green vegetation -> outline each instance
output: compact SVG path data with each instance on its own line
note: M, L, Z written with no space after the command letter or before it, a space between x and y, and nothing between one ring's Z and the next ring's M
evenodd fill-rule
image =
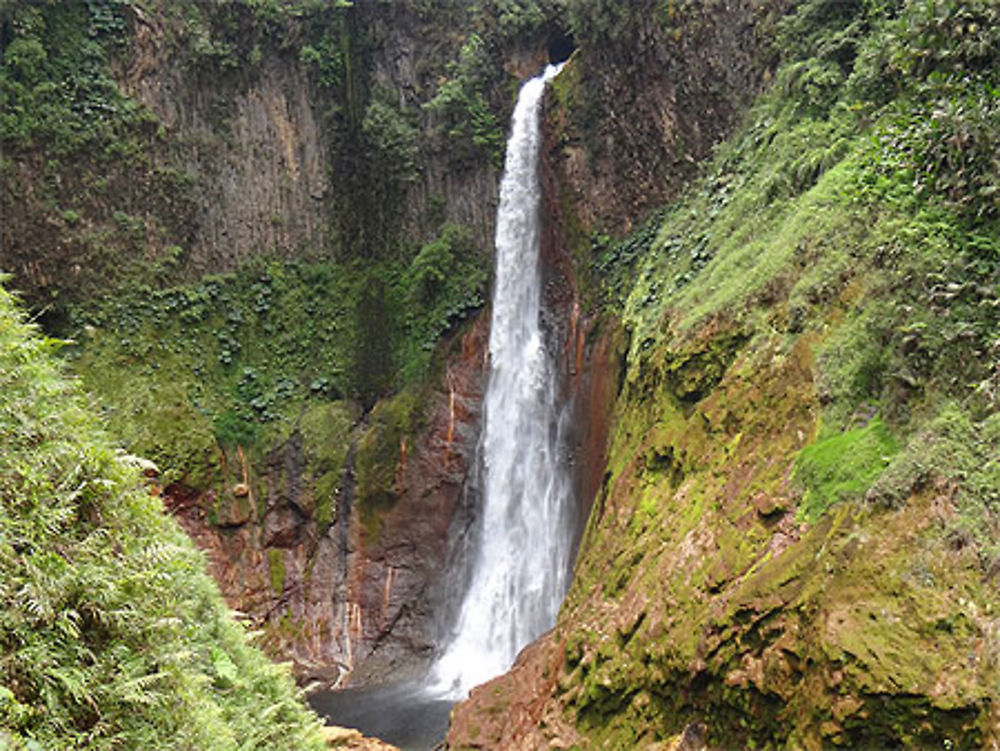
M297 431L309 429L311 437L328 439L310 414L351 415L350 400L371 406L378 397L427 379L436 345L483 304L488 261L476 248L467 229L445 224L439 237L424 246L404 273L388 263L362 270L350 264L256 261L235 274L208 276L197 283L161 289L133 284L89 307L72 308L76 344L67 350L75 371L83 375L112 430L132 452L148 457L162 467L165 482L179 481L202 490L213 482L222 452L248 451L256 464L267 450ZM337 487L347 439L339 417L328 426L346 442L338 449L336 466L321 458L331 449L314 446L322 488ZM356 310L373 291L375 281L382 287L384 317L374 331L361 330ZM366 361L359 351L379 352L384 359Z
M802 0L779 23L774 53L781 58L772 85L683 196L622 240L596 233L576 238L590 253L585 275L603 282L603 306L622 320L631 341L604 485L586 534L573 588L563 612L547 669L561 670L556 694L566 720L594 746L629 747L679 742L689 723L702 724L710 746L752 748L982 747L994 741L1000 650L993 635L1000 471L997 455L1000 287L995 146L999 141L996 3L922 0ZM588 34L614 36L622 9L603 2ZM962 662L980 644L983 661Z
M111 70L131 53L131 4L122 0L58 3L9 2L0 5L0 33L3 63L0 69L0 141L3 181L5 271L31 269L42 279L61 278L62 284L49 283L46 289L28 288L31 303L57 319L68 301L81 299L126 277L140 262L149 261L189 230L193 217L190 175L160 158L164 145L164 131L153 113L123 93Z
M283 550L272 548L268 550L268 558L271 586L275 595L280 596L284 589L285 583L285 570L283 556Z
M489 274L489 258L478 250L469 229L446 222L437 238L423 245L410 264L403 281L406 291L406 335L403 346L404 377L408 382L425 371L430 353L444 336L455 331L456 327L473 311L481 308L485 303L486 288Z
M41 338L15 309L9 296L0 291L0 618L0 745L13 749L68 748L93 749L132 748L294 749L321 748L317 722L297 699L289 676L249 645L244 630L231 618L192 543L141 485L130 457L116 450L85 406L77 384L65 378L54 363L55 342Z
M995 413L978 422L971 420L968 414L951 402L943 406L937 416L911 437L903 451L896 456L868 492L868 500L879 505L897 507L904 503L913 494L926 491L934 485L943 486L956 495L957 514L946 524L946 536L953 546L975 550L983 571L992 571L1000 557L1000 539L996 533L1000 516L1000 460L995 453L1000 437L1000 414Z
M570 636L557 686L567 720L597 744L633 748L674 740L688 721L706 722L710 741L724 747L979 747L997 740L990 706L998 691L994 587L1000 560L1000 344L1000 5L990 0L798 0L780 20L761 19L762 35L773 33L773 83L678 201L653 213L627 238L569 228L582 278L602 287L581 294L622 320L629 344L608 470L563 622L587 628ZM683 54L726 3L689 0L496 0L357 4L319 0L247 0L243 3L90 1L0 3L4 49L0 83L5 207L26 195L44 256L71 275L52 283L50 320L76 340L64 350L109 427L129 450L160 465L162 481L216 494L210 522L242 525L261 512L260 468L286 447L302 464L301 512L323 530L336 520L338 491L350 464L365 538L377 540L426 417L424 410L447 340L484 304L489 258L439 195L418 218L408 203L436 158L456 175L500 163L505 118L517 86L504 57L569 26L588 63L635 82L648 74L634 45ZM178 748L310 747L312 727L281 674L245 645L188 544L132 476L49 361L52 344L31 338L4 296L0 302L0 428L0 554L4 660L0 672L0 745L85 748L158 747L174 737ZM308 71L310 103L328 137L330 191L317 199L332 228L325 248L239 248L223 274L204 276L187 243L197 235L197 179L178 166L235 138L226 98L259 82L272 56ZM204 143L181 143L114 83L131 60L139 11L156 17L172 57L215 98ZM378 6L413 24L434 54L413 64L413 89L393 90L396 71L375 64L386 29L371 21ZM601 148L607 92L580 72L555 84L557 103L577 116L585 152ZM277 596L290 587L291 554L272 546L262 584ZM272 230L290 218L268 209ZM286 615L285 631L307 628Z
M290 432L307 405L340 399L350 386L352 302L359 292L346 273L334 265L259 262L237 274L208 277L195 284L158 290L132 285L89 310L77 309L74 314L79 345L72 350L75 368L85 376L113 430L132 451L151 458L164 468L166 481L181 479L198 488L201 476L213 466L221 449L263 449Z
M143 123L154 122L150 115L120 91L108 68L108 58L127 44L126 2L72 2L53 4L44 9L30 4L5 4L0 10L0 23L11 37L4 45L3 64L0 74L0 141L7 147L43 146L50 158L61 159L86 153L88 157L111 159L134 158L141 143L133 136Z
M398 497L397 469L405 465L407 452L412 449L414 441L423 425L423 410L425 395L420 388L411 387L391 398L381 401L370 414L369 421L358 443L355 466L357 482L356 495L366 539L372 541L377 540L381 523L381 514L392 508Z
M814 522L832 503L850 500L861 500L868 489L883 472L898 449L896 441L880 419L876 417L865 426L837 434L809 445L799 455L795 470L795 478L807 488L800 507L800 515Z
M503 158L504 131L488 102L487 95L494 73L495 67L487 52L484 40L478 34L472 34L462 47L457 60L453 64L449 76L426 106L444 121L447 135L458 143L466 144L466 149L480 149L486 153L496 167L501 167ZM457 156L468 158L468 154L460 152Z
M919 430L938 401L949 398L974 423L999 409L995 379L1000 360L994 341L1000 318L1000 248L994 184L998 178L994 151L976 145L1000 138L994 36L999 20L993 3L909 2L874 4L808 1L780 23L777 45L784 58L772 89L762 96L739 133L720 149L707 174L676 205L618 244L605 237L592 241L594 270L606 283L608 306L621 307L632 334L631 369L712 321L744 330L777 330L792 338L807 333L815 343L826 415L819 445L803 453L799 469L809 483L827 483L803 468L854 448L853 439L879 439L871 446L876 454ZM850 489L807 490L805 515L813 520L833 498L860 498L879 474L865 459ZM875 432L852 431L851 421L860 409L875 409L885 417Z
M448 140L449 150L440 156L450 161L453 168L459 168L485 156L498 168L502 167L506 128L506 117L512 108L516 91L521 82L505 72L505 52L523 46L526 40L544 40L546 32L565 25L565 0L477 0L466 4L468 16L464 25L471 31L464 36L457 55L449 64L444 79L424 106L437 117L437 124ZM441 13L437 8L429 13Z
M315 507L312 511L313 519L322 530L333 523L336 510L335 499L340 488L351 440L351 431L356 421L356 416L350 406L342 402L314 404L301 417L298 427L301 433L306 462L314 478L313 496Z
M157 4L149 8L171 19L170 41L178 56L177 61L194 74L220 75L234 80L247 71L258 72L268 56L278 53L297 52L303 62L315 67L323 83L338 84L343 68L339 49L326 44L340 32L345 10L354 5L346 0L244 0L240 2L208 3L197 0Z

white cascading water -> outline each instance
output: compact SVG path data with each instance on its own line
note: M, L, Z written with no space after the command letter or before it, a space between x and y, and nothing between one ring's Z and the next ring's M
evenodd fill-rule
M483 462L482 513L473 549L471 575L451 640L433 669L433 689L455 697L510 668L519 650L552 626L568 585L572 534L572 490L561 449L563 444L552 358L546 350L540 323L541 299L538 156L540 145L540 109L545 86L563 67L549 65L543 74L524 83L515 106L500 192L495 243L497 263L489 346L490 366L480 450Z

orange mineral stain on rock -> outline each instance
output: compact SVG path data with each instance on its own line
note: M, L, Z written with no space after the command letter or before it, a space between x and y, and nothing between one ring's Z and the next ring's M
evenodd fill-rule
M448 450L450 450L454 436L455 410L455 390L449 379L449 420L446 441Z

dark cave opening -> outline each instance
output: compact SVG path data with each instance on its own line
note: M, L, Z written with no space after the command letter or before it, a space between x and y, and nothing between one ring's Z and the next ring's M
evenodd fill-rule
M559 30L553 30L549 35L547 43L548 56L550 64L557 64L568 60L576 48L574 39L572 33Z

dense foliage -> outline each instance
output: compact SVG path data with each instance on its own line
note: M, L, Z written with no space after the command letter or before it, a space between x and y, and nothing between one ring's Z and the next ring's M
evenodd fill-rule
M135 460L115 449L85 405L77 384L62 375L51 354L56 345L23 321L6 292L0 292L0 615L0 746L15 749L209 748L218 749L321 749L316 722L297 698L289 676L248 644L247 634L226 609L194 546L141 484Z
M137 104L122 93L107 67L107 57L125 44L127 25L123 15L123 2L63 4L4 6L0 9L0 22L4 32L3 66L0 70L0 92L4 100L0 112L0 140L7 146L44 145L50 158L60 159L86 151L95 154L122 158L122 148L131 145L131 134L148 116Z
M950 481L961 489L961 514L948 527L961 545L975 543L985 572L998 560L993 538L1000 512L984 477L996 475L996 459L986 459L999 406L1000 351L995 334L1000 326L1000 167L995 146L1000 140L1000 75L996 57L1000 10L995 3L921 0L876 3L805 0L779 24L776 47L782 58L773 88L760 99L740 132L719 150L706 175L675 205L621 242L593 236L594 263L612 307L623 301L625 320L633 332L631 361L637 366L710 321L765 341L772 331L782 332L789 348L801 335L813 339L825 407L816 443L801 452L795 475L805 499L799 513L812 521L838 500L898 503L933 481ZM986 461L985 475L971 473L974 456ZM959 451L956 436L965 435L966 448Z
M254 263L235 274L205 277L197 283L158 290L144 285L132 285L86 309L74 309L73 320L79 346L70 349L71 356L96 395L113 430L133 450L160 463L171 480L182 479L195 486L218 459L219 448L264 451L296 429L304 413L313 407L350 400L365 401L426 378L436 344L482 305L487 269L466 228L445 224L439 237L423 246L407 270L386 262L366 269L351 264L267 262ZM383 318L355 315L377 293L382 295ZM386 358L372 362L358 352L375 338ZM374 322L371 331L360 326L366 319Z

